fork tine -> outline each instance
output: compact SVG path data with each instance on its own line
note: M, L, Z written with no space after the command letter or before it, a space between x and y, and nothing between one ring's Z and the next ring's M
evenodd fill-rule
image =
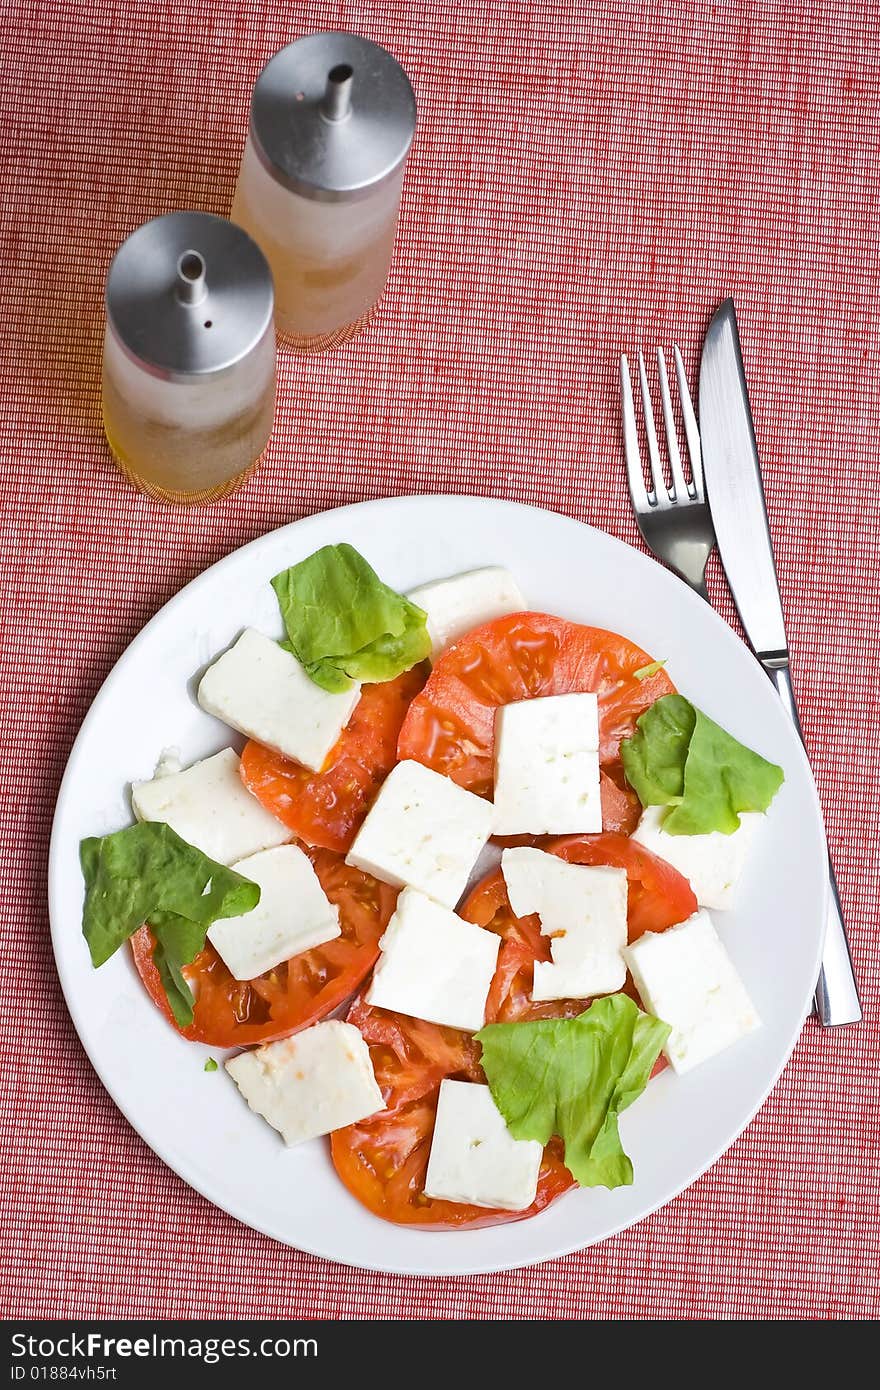
M705 501L700 435L696 418L688 386L682 357L677 345L673 345L680 402L688 447L693 485L693 493L701 503Z
M670 501L663 475L653 411L642 350L639 348L639 368L645 427L647 437L653 493L657 503L661 507L669 505Z
M647 493L639 450L629 365L626 355L622 355L620 368L624 443L628 484L633 507L637 514L647 511L652 504L651 499Z
M672 407L665 356L662 347L657 347L657 358L663 415L669 455L672 486L676 502L686 502L690 494L684 478L677 434L677 429Z

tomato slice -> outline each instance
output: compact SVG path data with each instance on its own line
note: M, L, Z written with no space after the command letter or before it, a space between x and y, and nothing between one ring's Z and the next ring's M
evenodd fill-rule
M628 941L633 942L646 932L660 932L685 920L698 910L698 903L689 881L668 863L625 835L604 834L593 836L571 836L558 838L547 845L548 850L571 863L625 868L628 878Z
M500 705L530 698L576 692L596 692L599 698L600 762L625 796L619 760L620 740L632 734L637 717L660 697L676 689L664 671L639 681L634 673L651 662L651 656L624 637L602 629L575 624L547 614L521 613L503 617L470 632L439 658L421 694L413 700L399 734L398 757L418 760L479 795L491 795L493 782L494 714ZM623 829L620 801L607 829ZM635 807L628 797L629 815Z
M503 1022L575 1016L586 1008L584 999L533 1003L531 997L534 962L551 960L549 939L541 935L539 918L535 915L518 919L511 911L500 867L475 887L460 910L461 916L504 937L487 1005L487 1018ZM626 836L605 833L589 836L571 836L543 842L542 848L572 863L625 868L628 879L628 939L631 943L646 931L659 932L687 919L697 908L697 901L689 883L677 870ZM629 980L625 990L637 998Z
M560 1143L554 1138L545 1150L535 1202L525 1211L516 1213L428 1199L423 1192L440 1084L445 1077L480 1082L479 1048L470 1034L370 1007L359 995L347 1017L358 1026L370 1046L373 1065L387 1105L383 1112L331 1135L332 1160L345 1186L373 1213L395 1223L435 1229L471 1228L531 1217L575 1184L564 1165ZM550 960L549 940L541 935L538 917L517 918L511 910L500 868L475 887L460 910L463 917L503 937L498 962L487 1002L487 1022L577 1016L588 1004L584 999L533 1004L530 998L535 960ZM697 905L688 883L677 871L622 835L605 834L548 841L546 848L571 862L625 867L629 882L629 933L631 941L646 930L660 931L689 916Z
M600 770L600 795L603 831L617 833L627 836L631 835L638 825L642 812L642 806L635 791L625 783L622 766Z
M236 982L210 943L184 972L196 996L193 1024L181 1030L173 1020L152 955L154 940L147 925L131 939L136 967L151 997L173 1025L187 1039L225 1049L269 1042L293 1034L328 1015L356 991L377 959L379 939L394 910L398 891L347 865L342 858L330 851L303 846L330 901L339 907L341 936L296 956L253 981Z
M331 1151L336 1170L346 1187L373 1213L395 1223L435 1229L475 1228L524 1218L536 1214L573 1185L556 1140L545 1148L535 1202L524 1212L510 1212L428 1198L423 1191L441 1081L446 1077L477 1082L485 1080L478 1060L479 1048L470 1034L369 1007L361 996L354 1002L348 1016L368 1042L376 1075L388 1105L382 1113L332 1134Z
M388 682L364 686L355 711L321 771L316 773L252 740L245 747L241 761L241 774L245 785L269 811L305 843L346 853L380 786L396 762L397 738L409 705L424 685L426 669L422 664Z

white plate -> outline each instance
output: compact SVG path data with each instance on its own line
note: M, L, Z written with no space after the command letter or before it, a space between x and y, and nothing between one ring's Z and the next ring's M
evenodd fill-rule
M726 623L670 573L614 538L556 514L511 503L467 497L424 496L374 501L310 517L254 541L205 572L167 604L136 638L105 681L76 739L59 795L50 850L49 897L56 963L73 1021L98 1075L123 1113L160 1158L208 1199L256 1229L315 1254L369 1269L430 1275L487 1272L542 1261L604 1239L655 1211L697 1178L736 1138L765 1098L789 1056L809 1007L820 958L826 899L825 845L819 803L803 750L769 681ZM342 540L357 546L385 580L400 590L475 566L500 563L513 570L532 608L620 631L662 658L679 688L743 741L784 766L786 779L749 866L736 909L715 919L764 1021L762 1029L683 1079L666 1070L621 1120L622 1139L635 1164L635 1182L629 1189L574 1191L535 1219L458 1233L413 1231L380 1221L360 1206L336 1179L324 1140L287 1151L274 1131L247 1111L225 1072L204 1073L205 1049L181 1040L147 998L126 950L95 972L80 930L82 883L78 861L79 840L121 827L131 821L127 783L150 776L162 749L176 744L186 764L229 743L229 731L199 710L193 695L196 674L248 624L282 635L270 576L325 544Z

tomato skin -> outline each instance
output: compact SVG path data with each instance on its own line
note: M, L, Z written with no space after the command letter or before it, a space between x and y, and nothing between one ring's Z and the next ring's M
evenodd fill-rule
M132 937L133 960L151 997L175 1029L189 1040L225 1049L271 1042L290 1035L327 1016L357 990L379 956L379 939L395 907L398 891L349 866L331 851L303 846L330 901L339 906L341 936L293 958L253 981L236 982L210 943L184 972L196 995L193 1024L182 1030L174 1021L152 955L154 940L146 925Z
M241 758L241 776L245 785L271 813L307 844L346 853L381 785L396 762L397 738L409 705L424 685L427 667L423 664L385 683L365 685L350 720L320 772L316 773L256 742L248 741Z
M423 1192L440 1084L445 1077L482 1083L479 1046L470 1034L370 1007L362 995L354 1001L347 1018L359 1028L370 1047L374 1069L386 1103L385 1111L331 1135L331 1154L339 1176L353 1195L375 1214L394 1223L434 1230L476 1228L534 1216L575 1184L564 1165L562 1145L555 1137L545 1150L535 1202L524 1212L502 1211L430 1199ZM500 867L475 887L459 911L463 917L503 938L486 1008L487 1023L575 1017L589 1005L588 999L533 1003L530 998L535 961L550 960L550 941L541 935L539 917L516 918L510 907ZM689 884L678 872L624 835L604 834L547 840L542 847L572 863L609 865L627 869L629 940L634 940L646 930L661 931L690 916L697 904ZM624 990L637 999L631 980ZM666 1066L661 1057L654 1072Z
M641 681L634 673L650 663L651 657L624 637L606 630L572 623L548 614L520 613L498 619L468 633L439 658L423 690L412 702L399 734L398 757L418 760L477 794L491 796L493 780L494 715L499 705L536 697L591 691L599 697L600 761L604 770L612 771L622 793L624 789L619 760L620 739L632 735L637 717L662 696L676 689L663 670ZM620 822L607 828L624 828Z

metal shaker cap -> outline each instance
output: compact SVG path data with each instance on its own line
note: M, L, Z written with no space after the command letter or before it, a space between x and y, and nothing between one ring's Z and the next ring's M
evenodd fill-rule
M256 82L251 103L251 138L260 161L275 180L304 197L321 201L349 201L365 196L395 173L407 155L416 126L416 102L407 73L389 52L372 41L355 34L333 31L311 34L283 48L267 63Z
M239 227L222 218L207 213L183 211L155 218L135 230L118 249L107 276L105 300L108 323L127 354L155 375L173 379L199 377L225 369L241 361L256 347L272 323L274 303L273 279L265 256L253 240Z

